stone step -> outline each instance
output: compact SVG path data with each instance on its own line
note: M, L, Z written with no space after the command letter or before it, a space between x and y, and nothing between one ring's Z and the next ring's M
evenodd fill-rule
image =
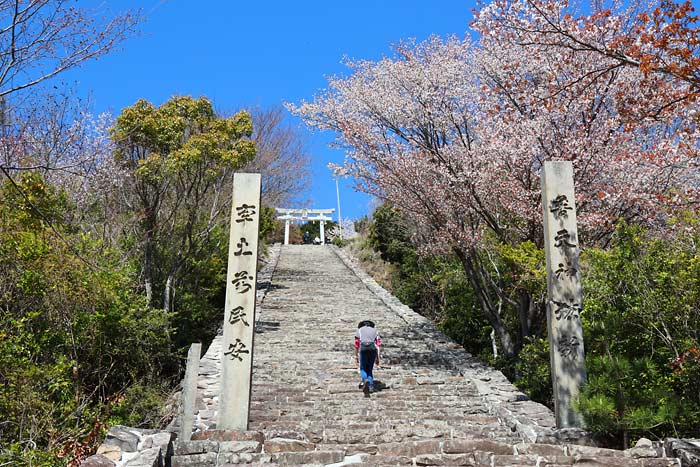
M231 441L218 443L210 440L179 443L171 460L173 467L209 467L241 465L329 465L341 463L345 465L403 465L444 466L453 465L482 467L551 466L604 467L665 467L680 466L678 459L638 458L627 457L624 452L583 447L520 443L515 445L487 440L421 440L392 443L335 445L322 444L316 445L290 439L273 438L264 442L262 452L250 441ZM199 452L207 448L212 450L208 452Z
M650 447L637 450L617 451L565 444L538 444L531 441L555 439L553 414L545 407L528 400L502 374L479 361L440 333L431 323L411 311L352 265L352 261L332 247L292 246L281 248L278 264L266 266L268 287L258 297L250 411L250 432L215 431L218 407L221 337L216 338L203 357L198 383L197 412L192 443L174 443L171 467L274 466L288 465L367 466L406 465L465 465L477 467L554 466L594 467L601 466L669 467L678 463L676 459L664 459ZM369 318L376 322L383 339L382 366L374 371L379 389L367 399L358 388L359 374L355 365L353 343L357 321Z

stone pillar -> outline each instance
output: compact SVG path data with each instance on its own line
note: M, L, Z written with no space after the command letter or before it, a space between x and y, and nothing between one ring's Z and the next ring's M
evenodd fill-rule
M289 237L290 221L285 219L284 243L284 245L288 245L289 243Z
M181 423L179 439L186 441L191 440L194 422L194 417L197 383L200 365L201 343L195 343L191 345L188 354L185 375L183 383L181 414Z
M587 380L584 359L584 346L580 313L582 309L582 289L579 265L579 242L577 231L573 174L572 164L568 161L551 161L544 163L541 177L544 220L544 231L548 292L547 316L550 351L551 370L554 393L555 415L558 428L583 427L582 417L572 409L572 402L577 396L581 386Z
M325 224L323 220L320 220L320 238L322 246L324 243L325 245L325 237L324 226Z
M245 431L248 427L253 354L256 294L256 274L258 244L261 178L260 174L235 173L234 178L226 293L221 362L222 366L217 428L221 430L232 430Z

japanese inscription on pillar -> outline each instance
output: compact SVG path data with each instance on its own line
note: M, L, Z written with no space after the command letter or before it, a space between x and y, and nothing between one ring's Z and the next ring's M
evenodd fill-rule
M231 217L226 294L224 317L221 381L217 429L247 431L249 417L256 296L256 272L259 224L261 178L260 174L235 173Z
M572 163L568 161L550 161L544 163L541 180L544 218L544 233L548 289L548 299L547 314L552 379L554 392L555 415L558 428L582 427L581 417L572 409L572 403L586 379L583 338L580 316L582 309L582 288L579 267L579 247L576 217Z

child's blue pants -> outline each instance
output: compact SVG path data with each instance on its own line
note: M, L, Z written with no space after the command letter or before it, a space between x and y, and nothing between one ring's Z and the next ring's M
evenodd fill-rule
M363 381L369 380L370 387L374 385L374 382L372 373L373 367L377 357L377 350L360 350L359 354L360 358L360 374Z

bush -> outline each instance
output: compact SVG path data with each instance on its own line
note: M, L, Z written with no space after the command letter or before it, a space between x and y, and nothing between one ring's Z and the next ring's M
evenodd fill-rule
M550 349L549 342L547 337L542 338L533 336L529 336L526 340L519 355L519 359L516 365L516 372L518 376L514 383L533 399L547 406L551 409L554 410L553 395L553 391L550 367L550 357L549 353Z
M685 228L678 228L678 234L667 239L651 238L642 228L621 224L616 231L611 247L606 250L590 250L583 258L586 299L582 317L586 347L589 383L583 390L579 406L589 427L616 446L628 446L632 437L697 436L700 432L700 372L697 355L700 321L700 259L697 249L700 238Z
M0 369L0 449L0 458L16 465L62 465L66 461L84 455L100 438L99 429L109 416L110 403L134 385L148 386L160 380L164 368L175 363L170 347L170 316L161 310L146 307L145 298L134 292L135 279L131 270L120 263L117 255L98 241L92 239L66 220L72 218L72 208L63 195L34 174L27 173L17 182L27 196L23 197L7 182L0 189L5 203L0 204ZM131 420L149 416L147 412L134 413ZM36 205L52 216L39 215ZM24 460L18 464L14 462L18 457Z

